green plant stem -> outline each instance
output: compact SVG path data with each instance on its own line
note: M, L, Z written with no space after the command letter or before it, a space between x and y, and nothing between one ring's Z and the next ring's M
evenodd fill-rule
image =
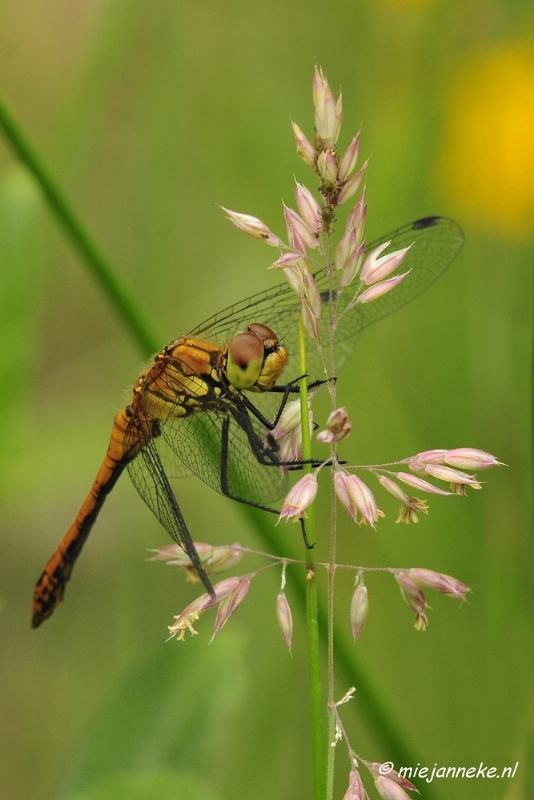
M141 307L118 277L117 271L92 238L55 182L50 172L9 109L3 96L0 91L0 126L6 140L14 153L26 166L38 185L61 226L119 316L145 357L154 353L158 348L157 340L144 317Z
M324 715L324 706L322 686L318 614L318 594L316 556L315 547L306 548L306 617L309 667L310 706L312 737L313 792L314 800L324 800L326 791ZM309 423L307 378L303 378L300 383L302 445L303 461L311 460L311 441ZM306 375L306 331L301 317L299 332L299 367L301 375ZM313 503L307 510L306 529L309 544L314 545L316 541ZM309 463L304 465L304 474L310 474L313 466Z
M328 691L328 742L335 742L335 722L333 710L333 705L335 701L335 670L334 625L335 621L334 608L335 575L337 532L337 500L334 489L334 474L331 470L330 479L330 511L331 515L330 528L330 542L327 597L328 620L327 625L328 633L327 656ZM330 267L328 271L329 285L329 300L328 304L329 320L329 376L336 376L334 342L335 322L334 301L332 238L329 233L328 237L329 261ZM334 788L335 748L329 746L327 758L327 787L326 800L332 800ZM337 385L335 379L329 387L332 411L336 409ZM335 441L331 446L332 462L335 463L337 459L337 445Z

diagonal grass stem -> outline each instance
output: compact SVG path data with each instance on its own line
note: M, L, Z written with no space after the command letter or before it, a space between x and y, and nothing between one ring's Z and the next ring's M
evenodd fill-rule
M51 173L10 110L4 97L0 91L0 127L8 144L13 152L27 168L40 188L50 208L69 239L84 261L90 272L121 319L145 357L151 356L158 348L157 340L145 318L141 307L119 277L116 269L91 236L53 178Z

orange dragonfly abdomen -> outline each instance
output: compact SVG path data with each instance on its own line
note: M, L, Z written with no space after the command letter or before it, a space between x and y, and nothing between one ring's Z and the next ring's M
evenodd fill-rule
M64 592L75 562L79 555L106 498L127 465L137 454L142 445L147 439L139 430L138 444L132 441L131 410L125 407L116 415L106 456L101 466L91 489L75 519L47 564L35 588L33 603L32 627L36 628L53 613L56 606L62 601ZM125 444L125 436L127 429L129 442Z

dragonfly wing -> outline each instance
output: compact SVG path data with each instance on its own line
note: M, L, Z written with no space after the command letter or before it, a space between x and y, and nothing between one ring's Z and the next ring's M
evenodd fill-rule
M178 457L162 437L157 440L157 448L167 476L172 479L179 479L193 476L194 474L191 470L187 468L183 462Z
M127 467L132 482L142 498L168 532L175 542L182 546L194 565L205 588L211 593L213 592L210 581L196 549L167 477L154 440L150 439L145 445L139 454Z
M369 244L366 253L388 240L390 252L413 244L399 271L411 270L410 274L394 291L371 303L353 307L342 317L336 332L336 373L354 350L359 334L370 325L393 313L416 298L435 282L446 269L462 247L463 235L455 221L440 217L429 217L409 224ZM290 359L282 377L287 382L299 376L298 357L298 336L300 309L299 299L288 284L282 284L235 303L211 317L192 331L189 336L200 340L207 339L224 344L254 321L265 324L275 331L288 351ZM222 414L205 411L191 416L165 420L160 433L177 460L216 491L221 492ZM253 453L246 435L231 416L229 434L228 477L231 493L251 502L262 504L270 502L284 494L284 485L277 468L260 464ZM267 393L251 395L251 399L266 416L272 417L280 398ZM311 380L324 377L315 343L309 339L307 370ZM328 299L328 279L323 273L316 273L316 279L326 307ZM338 310L342 314L353 296L347 288L340 296ZM325 341L327 332L325 318L321 324L321 335ZM265 432L254 420L255 429L261 440Z
M462 248L463 242L463 233L457 224L450 219L439 217L430 217L407 225L367 246L366 254L385 241L391 241L388 252L412 246L396 273L403 273L410 270L410 274L393 290L380 298L366 304L357 304L347 312L340 322L336 331L336 369L340 369L355 348L357 335L369 326L392 314L419 296L435 282L447 268ZM340 297L338 312L342 314L352 298L349 286ZM328 288L326 276L322 275L318 281L320 291L324 292L323 296L328 300Z
M183 463L185 467L216 491L222 494L221 475L223 423L225 415L212 411L205 411L186 417L170 419L161 425L161 436L169 447ZM247 435L230 414L229 419L227 468L228 487L232 496L260 505L272 502L280 497L285 491L286 482L280 469L275 466L265 466L258 461L252 449ZM265 431L261 425L252 420L258 443L262 441Z
M390 241L389 252L414 244L398 271L412 270L408 277L390 293L370 303L356 306L345 315L336 332L337 372L354 349L358 334L370 325L393 313L420 295L440 277L461 249L463 242L463 233L454 221L441 217L429 217L406 225L370 243L366 249L366 254L383 242ZM283 376L286 382L298 376L298 323L300 314L299 299L287 283L254 295L219 312L194 329L188 336L199 338L208 338L226 342L253 322L260 322L269 326L288 350L289 360ZM324 378L313 340L308 341L309 360L308 371L312 378ZM322 273L316 273L316 279L326 307L328 300L328 278ZM339 311L343 312L352 297L349 286L340 297ZM321 338L326 336L326 320L321 324Z

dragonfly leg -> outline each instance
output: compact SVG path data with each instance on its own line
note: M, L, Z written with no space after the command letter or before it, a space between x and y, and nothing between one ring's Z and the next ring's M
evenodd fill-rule
M290 394L298 390L298 386L293 385L302 378L299 378L284 386L276 387L271 391L283 392L283 396L277 411L272 421L264 416L248 397L243 394L243 402L246 407L266 429L272 431L277 425L289 399Z
M294 394L300 391L298 384L302 379L308 377L308 375L304 374L284 385L276 385L269 390L270 393L282 393L286 391L287 387L290 387L288 392ZM308 384L308 389L312 390L325 385L331 381L337 381L336 376L329 379L317 379Z
M221 468L220 477L222 494L230 499L261 510L278 515L280 511L240 497L232 493L229 486L228 475L229 435L230 418L228 417L223 421L222 430L221 455ZM300 519L301 531L302 536L306 549L313 549L316 543L310 543L307 534L304 519ZM272 466L277 465L276 462L272 462Z
M310 550L314 548L315 547L315 543L310 543L308 539L306 530L305 525L305 521L302 517L300 520L302 537L306 548Z
M250 418L248 414L246 405L239 408L231 409L232 413L237 422L247 435L251 449L259 463L265 466L283 467L290 471L301 470L304 464L311 464L312 467L316 468L323 465L328 466L323 461L315 459L295 461L281 461L277 455L277 443L268 431L266 437L268 444L267 446L263 443L254 429Z
M284 386L276 386L271 389L269 393L283 393L283 397L273 420L267 419L247 396L243 395L243 402L246 407L267 430L274 430L279 421L291 394L299 392L298 382L307 376L303 375L293 380ZM325 380L317 380L308 385L308 389L314 389L329 382Z
M241 497L233 493L230 487L228 475L229 449L229 435L230 417L226 417L222 422L220 477L220 485L221 493L228 498L246 505L271 513L278 515L280 511ZM275 466L279 465L276 461L260 462ZM252 429L252 434L257 438L255 433ZM253 454L257 455L253 446Z

